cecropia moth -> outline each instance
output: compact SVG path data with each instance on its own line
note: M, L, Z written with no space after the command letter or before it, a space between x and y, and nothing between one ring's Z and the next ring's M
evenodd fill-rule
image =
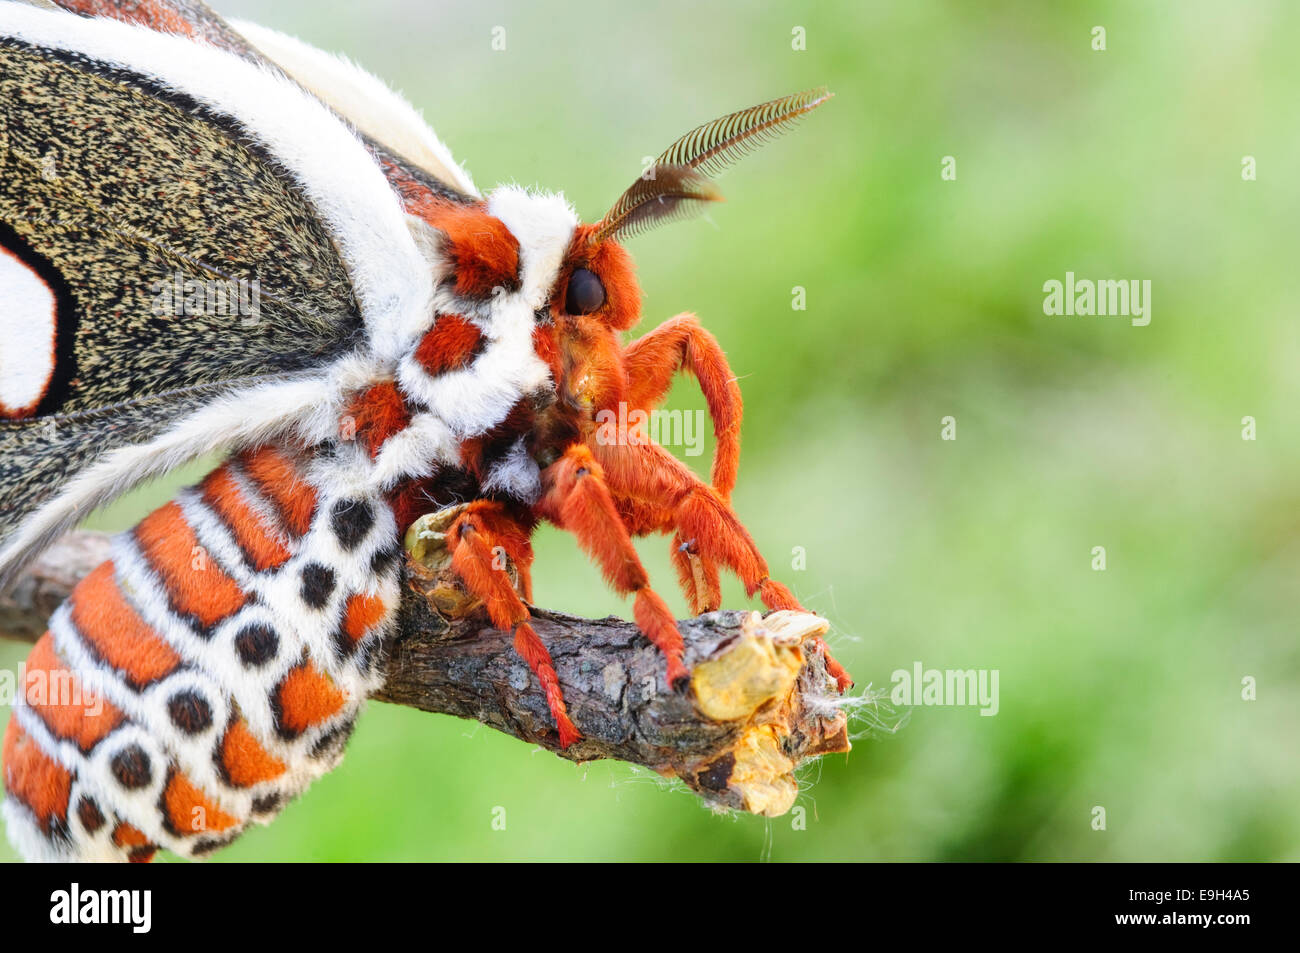
M148 860L159 846L192 858L226 844L251 822L265 822L338 760L375 675L398 601L402 533L417 516L451 501L471 501L449 530L455 571L508 632L546 695L561 744L580 739L545 649L494 554L503 548L527 582L532 530L545 520L573 533L616 591L632 597L635 622L662 653L666 686L683 681L682 643L670 610L650 586L630 539L653 532L671 535L673 561L695 612L717 608L719 570L734 572L770 608L796 608L729 506L738 466L741 396L717 341L690 316L678 316L628 345L620 337L639 321L639 288L619 239L718 197L708 177L827 98L824 89L788 96L704 125L672 145L595 224L583 224L562 196L507 185L483 195L409 105L356 66L259 26L224 21L195 0L0 0L0 581L10 582L28 559L89 512L143 482L210 453L225 455L219 467L114 540L111 558L78 584L30 655L26 675L51 687L18 699L4 739L5 826L28 859ZM679 370L699 379L718 440L709 484L656 443L598 441L594 421L603 409L655 407Z

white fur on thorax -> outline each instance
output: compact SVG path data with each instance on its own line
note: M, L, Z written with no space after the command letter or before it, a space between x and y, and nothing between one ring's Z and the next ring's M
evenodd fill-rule
M404 391L424 402L459 439L481 433L502 421L516 402L549 383L550 369L535 353L532 335L536 324L536 311L545 306L579 219L562 195L528 191L517 186L501 186L490 195L486 209L509 229L520 245L520 287L514 291L498 290L484 306L468 309L443 286L434 300L439 313L463 314L479 327L487 341L482 353L469 367L431 378L410 353L399 364L398 377Z
M577 214L562 194L528 190L516 185L506 185L493 190L488 201L488 212L503 222L518 241L521 249L521 286L517 294L530 309L535 310L545 305L578 223Z

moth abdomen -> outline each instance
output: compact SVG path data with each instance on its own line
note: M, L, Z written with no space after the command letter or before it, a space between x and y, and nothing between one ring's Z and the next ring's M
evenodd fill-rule
M387 558L397 535L392 513L384 502L346 489L346 479L290 447L262 446L229 461L114 541L113 556L78 584L30 655L27 684L8 728L5 745L6 818L26 854L49 859L147 859L157 846L194 857L228 843L252 820L263 820L337 761L363 700L375 686L375 665L397 604L397 563ZM47 692L34 691L33 679L49 684Z

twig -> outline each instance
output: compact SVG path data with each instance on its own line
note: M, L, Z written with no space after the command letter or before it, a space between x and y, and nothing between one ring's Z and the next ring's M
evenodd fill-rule
M665 776L679 778L700 795L722 807L775 816L789 810L797 794L796 767L811 756L849 750L846 719L816 637L826 632L826 620L804 613L716 612L680 622L692 683L682 692L667 688L662 657L632 623L613 618L590 620L534 608L534 627L552 655L570 712L585 738L567 750L560 750L545 700L524 661L514 652L511 636L494 628L450 572L438 528L448 522L443 513L419 521L407 538L407 559L399 628L388 647L385 686L374 696L381 701L473 719L577 762L609 757L646 766ZM29 565L12 592L0 598L0 636L33 641L43 633L46 619L80 579L107 556L107 536L77 531L66 536Z

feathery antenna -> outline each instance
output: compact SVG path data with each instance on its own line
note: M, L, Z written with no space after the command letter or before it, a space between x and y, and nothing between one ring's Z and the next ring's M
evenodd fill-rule
M686 165L711 178L758 147L783 133L810 111L832 98L825 86L791 95L735 112L700 126L678 139L656 160L656 164Z
M646 173L630 186L601 221L590 239L593 243L617 234L621 237L629 237L665 222L690 216L702 208L705 202L722 200L721 194L707 178L685 165L655 165L647 169Z
M721 195L706 177L716 175L761 145L783 133L806 114L832 97L825 87L817 87L737 111L702 125L676 140L618 200L593 231L590 239L592 243L615 236L628 237L664 222L688 216L702 209L705 202L721 200Z

